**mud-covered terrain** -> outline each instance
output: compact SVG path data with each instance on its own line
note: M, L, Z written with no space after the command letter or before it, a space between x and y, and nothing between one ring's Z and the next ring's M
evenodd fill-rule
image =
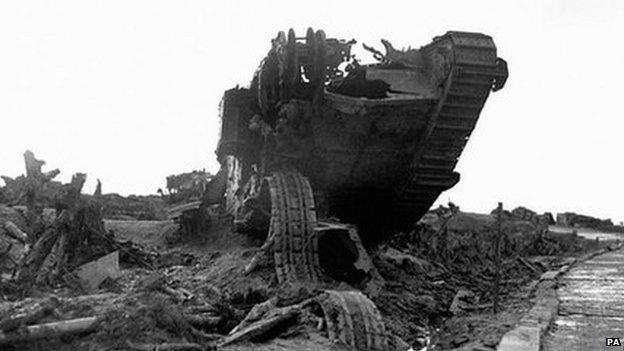
M256 254L261 243L235 231L228 216L214 216L208 231L196 237L183 237L172 221L104 220L105 226L120 241L131 240L155 257L148 267L122 261L121 277L105 280L97 289L86 289L76 282L37 286L28 292L6 280L3 284L1 327L11 318L45 306L47 313L40 313L39 317L4 330L2 336L7 340L31 324L96 317L96 324L83 332L56 337L7 342L0 340L7 350L38 349L149 350L217 348L225 350L350 349L339 341L331 340L320 303L310 303L327 291L354 290L345 281L319 284L278 284L272 262L265 258L252 273L245 274L245 268ZM499 312L493 314L493 280L496 274L491 248L495 234L496 216L458 213L450 219L431 213L409 233L396 233L388 243L371 251L370 256L379 275L375 282L378 288L365 292L379 311L388 339L388 349L450 349L464 347L494 348L503 334L514 325L530 304L532 282L543 272L563 263L566 257L597 249L606 244L572 235L543 232L530 221L510 219L503 222L504 243L502 250ZM267 322L273 312L282 318L281 312L292 313L264 330L228 343L234 329L250 314L252 318L241 324L243 329L256 319ZM20 212L2 205L2 222L10 220L20 223ZM295 313L287 310L295 304ZM371 333L363 329L354 332Z

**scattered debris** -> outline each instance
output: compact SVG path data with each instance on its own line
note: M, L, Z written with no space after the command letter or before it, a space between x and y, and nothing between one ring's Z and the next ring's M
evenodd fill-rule
M400 267L406 270L411 271L418 273L425 273L431 271L432 267L431 263L423 259L418 258L404 252L398 250L391 247L389 247L380 254L380 259L381 258Z
M45 317L53 313L55 309L59 304L59 300L54 297L50 297L36 304L32 308L14 316L7 315L0 319L0 330L3 332L10 332L24 326L33 324Z
M12 238L17 240L23 244L26 244L28 239L28 235L24 232L16 225L12 222L10 221L6 221L4 225L4 227L8 235L10 235Z
M21 230L13 221L6 221L3 226L8 235L0 236L0 243L7 244L5 257L13 263L9 265L3 263L1 267L3 271L8 272L24 289L32 289L36 285L54 284L70 278L72 271L90 261L94 260L118 250L122 252L105 257L118 261L119 257L123 259L130 255L134 261L140 261L147 264L142 251L135 244L115 241L112 233L106 231L103 222L101 208L98 202L82 195L81 191L86 179L86 175L78 173L73 176L70 183L57 186L53 199L47 201L43 193L45 184L58 174L58 170L42 174L41 167L45 162L35 158L33 152L27 151L24 155L26 166L25 186L21 189L26 205L25 220L28 230ZM111 263L105 273L101 272L103 261L99 261L96 265L84 265L79 274L89 282L88 289L94 289L102 282L103 276L118 276L118 263ZM50 224L44 211L46 203L53 203L56 211Z
M471 309L474 304L475 294L471 291L465 288L461 288L454 297L450 307L449 306L449 311L454 314L459 314L466 311Z
M262 318L252 322L247 318L243 321L247 324L244 326L237 326L224 340L219 343L221 347L232 343L250 340L257 340L266 335L271 333L275 334L275 329L287 327L295 323L296 319L302 311L302 308L312 301L306 301L296 305L274 309L265 312ZM259 313L257 309L254 313Z
M24 233L11 222L9 221L5 222L6 235L0 234L0 271L10 276L13 276L19 268L23 260L24 256L28 253L29 245L25 244L28 239L25 233Z

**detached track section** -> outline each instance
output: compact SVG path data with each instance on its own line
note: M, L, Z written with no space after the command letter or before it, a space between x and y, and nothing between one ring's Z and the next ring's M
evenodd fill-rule
M327 290L317 298L325 316L326 329L330 340L339 340L346 344L359 350L369 350L380 351L389 349L387 336L384 324L380 314L373 302L359 291L341 291Z
M286 171L284 172L276 172L268 178L271 200L271 216L268 240L273 240L273 255L277 277L280 283L288 281L306 280L315 282L319 280L321 273L318 255L318 247L314 229L317 225L317 221L313 193L308 180L296 171Z
M318 226L315 209L313 194L308 180L296 171L276 172L266 180L269 186L271 201L271 216L268 241L272 241L274 263L277 276L279 282L306 281L317 282L324 278L319 261L318 248L318 236L314 229ZM359 350L388 351L388 339L382 317L373 302L359 291L340 291L326 290L316 298L325 316L326 329L330 340L338 340ZM356 235L352 240L359 240Z
M507 78L507 70L505 62L497 58L496 48L491 37L483 34L459 32L449 32L442 36L435 38L433 42L421 49L424 56L433 57L437 51L444 50L451 52L449 64L452 68L444 84L442 96L438 104L416 146L416 153L412 161L408 180L394 190L397 201L397 221L412 224L423 216L436 200L440 193L454 186L459 180L459 174L453 170L476 124L485 102L491 90L502 88Z

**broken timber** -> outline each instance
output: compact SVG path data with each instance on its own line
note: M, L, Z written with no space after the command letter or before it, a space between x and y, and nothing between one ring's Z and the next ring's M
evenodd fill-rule
M298 316L302 308L302 304L298 304L273 311L269 316L265 318L252 323L246 327L240 329L225 338L219 345L223 346L237 342L248 340L253 340L257 339L290 321L294 321Z
M19 329L14 332L0 332L0 345L22 341L26 341L43 338L50 338L59 337L64 335L80 333L94 330L98 321L98 317L88 317L82 318L48 323L28 326L22 329Z
M9 332L23 326L35 323L41 319L53 313L54 309L60 304L57 298L52 297L42 301L29 311L24 312L14 316L7 316L0 319L0 332Z
M23 231L15 224L11 221L6 221L4 225L4 227L9 235L10 236L15 239L19 241L23 244L27 243L28 237L28 235Z
M260 339L266 335L273 334L281 328L284 330L296 323L298 318L303 315L308 307L318 306L322 312L323 323L329 340L338 341L359 350L385 351L389 349L388 338L382 318L374 303L359 291L344 291L326 290L316 297L291 306L276 308L276 299L270 299L253 307L248 316L218 345L222 346L248 340L252 341Z
M53 200L57 215L52 224L46 228L42 216L44 206L44 185L58 174L58 170L42 173L40 168L46 163L41 160L37 160L32 152L26 151L24 155L26 167L26 184L23 196L26 200L27 210L27 220L30 231L28 235L28 243L34 246L24 257L17 275L17 281L27 286L31 286L36 283L50 283L70 272L75 268L85 263L114 251L118 245L111 236L107 235L102 218L100 205L96 202L88 201L81 195L82 188L86 180L86 175L82 173L73 174L70 184L63 184ZM22 233L11 222L4 225L13 236L24 237Z

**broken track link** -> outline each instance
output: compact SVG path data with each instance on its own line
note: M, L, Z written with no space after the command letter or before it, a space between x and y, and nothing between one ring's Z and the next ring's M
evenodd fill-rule
M359 350L367 350L384 351L389 349L388 342L388 338L382 318L374 303L362 293L358 291L341 291L327 290L316 299L324 312L326 328L329 340L339 340L346 344Z
M318 247L315 237L314 229L317 225L313 194L308 180L296 171L286 171L284 172L276 172L266 180L270 188L271 204L271 216L269 232L266 242L272 242L273 256L277 277L279 282L302 280L318 281L321 274L318 258Z

